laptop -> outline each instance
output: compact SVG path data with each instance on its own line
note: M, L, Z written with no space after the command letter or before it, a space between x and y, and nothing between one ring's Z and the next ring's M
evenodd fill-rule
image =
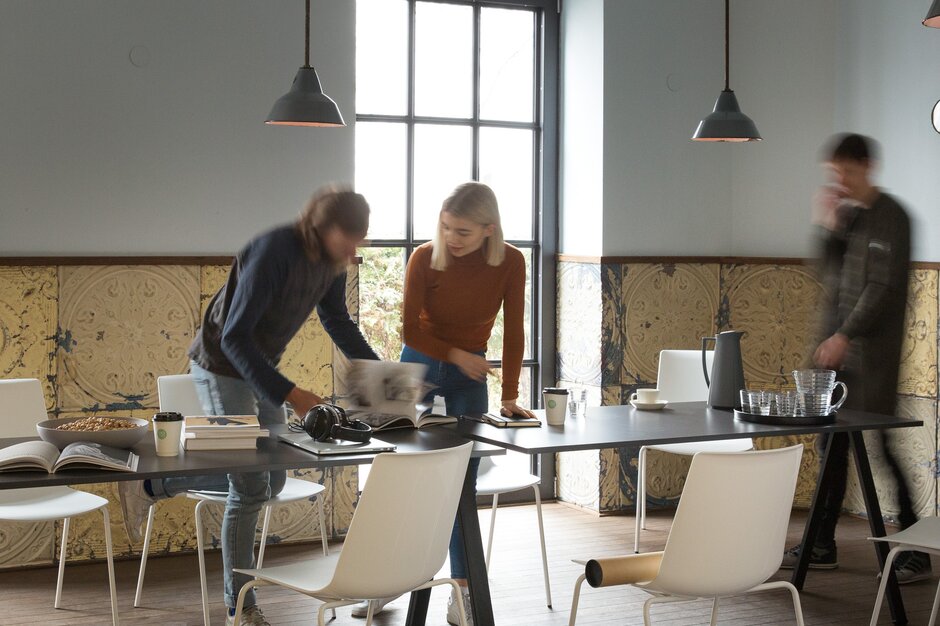
M328 456L354 454L374 454L384 452L396 452L396 446L374 438L368 443L363 443L340 440L325 442L316 441L305 432L291 432L278 434L279 440L319 456Z

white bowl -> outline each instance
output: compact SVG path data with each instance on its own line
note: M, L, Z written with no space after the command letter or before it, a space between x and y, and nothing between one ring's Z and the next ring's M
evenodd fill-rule
M66 446L75 442L91 442L118 448L131 448L136 444L147 434L149 421L142 419L121 417L116 419L126 420L137 424L134 428L119 429L104 431L80 431L60 430L56 427L84 418L71 418L47 420L37 424L36 429L40 438L54 445L61 450Z

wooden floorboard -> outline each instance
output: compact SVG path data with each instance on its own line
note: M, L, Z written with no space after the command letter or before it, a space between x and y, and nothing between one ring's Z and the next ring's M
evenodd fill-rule
M562 626L567 623L574 582L581 570L571 559L630 553L633 543L633 517L598 517L560 505L547 503L544 508L554 609L545 605L534 508L530 506L508 507L499 509L491 574L491 582L497 624L509 626L534 625ZM56 573L54 567L0 572L0 590L3 600L0 625L30 624L47 626L102 625L110 623L106 567L102 564L67 566L63 596L64 610L52 608ZM801 598L807 625L867 625L877 589L876 564L865 521L846 517L838 528L840 569L826 572L810 571ZM197 564L194 554L150 559L142 607L133 608L138 561L121 561L116 564L119 608L123 624L197 625L202 623ZM642 624L642 605L648 595L632 588L594 589L584 586L578 622L582 626ZM719 623L728 626L794 624L790 595L784 590L776 590L721 601ZM271 624L282 626L315 624L318 601L284 590L268 587L259 592L260 603ZM711 603L700 601L653 606L653 622L658 626L689 626L708 623ZM936 580L902 587L911 625L927 623ZM224 625L224 608L221 598L221 558L217 551L207 557L212 624ZM317 557L319 544L303 546L268 546L265 562L270 565ZM652 512L642 543L644 551L662 549L671 519L669 512ZM408 598L399 598L373 621L378 626L404 623ZM433 590L428 625L443 626L448 590L440 588ZM797 543L802 531L804 514L795 513L790 525L790 543ZM364 620L352 619L348 609L340 609L334 626L364 625ZM488 529L488 510L482 510L481 524ZM890 624L886 606L878 624ZM774 577L787 578L787 572Z

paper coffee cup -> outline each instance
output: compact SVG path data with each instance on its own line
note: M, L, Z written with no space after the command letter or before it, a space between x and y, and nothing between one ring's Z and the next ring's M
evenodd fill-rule
M543 403L546 413L546 420L549 425L563 425L565 421L569 390L565 388L545 388L543 391Z
M183 416L175 412L162 412L154 415L152 419L155 445L157 456L171 457L179 455L180 444L183 422Z

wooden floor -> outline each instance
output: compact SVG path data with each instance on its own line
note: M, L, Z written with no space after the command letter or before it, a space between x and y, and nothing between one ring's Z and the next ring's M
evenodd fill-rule
M497 625L567 624L574 582L580 570L570 559L629 553L633 544L633 517L596 517L556 504L544 507L554 609L545 606L534 510L531 506L500 508L498 518L491 581ZM53 568L0 572L0 624L101 625L110 623L106 570L103 564L67 566L62 610L52 608L56 573ZM801 596L807 624L868 624L876 590L876 561L867 537L867 522L846 517L839 527L840 569L829 572L810 572ZM132 608L138 562L117 562L119 608L123 624L202 624L196 557L190 555L150 560L142 608ZM642 624L641 609L646 593L628 588L595 589L585 586L577 624ZM789 595L782 590L722 601L719 623L731 625L794 624ZM317 601L284 590L263 589L259 601L272 625L314 624ZM690 625L708 623L710 605L706 601L653 607L654 624ZM902 587L911 625L927 623L936 581ZM209 580L212 593L211 616L214 624L224 624L224 607L221 601L221 558L217 552L209 555ZM663 545L671 517L666 513L654 512L643 542L643 550L659 549ZM287 562L318 554L319 546L269 546L265 563ZM375 621L376 625L402 624L407 610L407 596L394 602ZM440 587L433 592L428 625L443 625L447 591ZM802 530L804 515L796 513L790 527L791 543L796 543ZM339 609L335 626L365 623L349 616L349 609ZM880 623L890 624L885 607ZM481 511L485 529L489 511Z

